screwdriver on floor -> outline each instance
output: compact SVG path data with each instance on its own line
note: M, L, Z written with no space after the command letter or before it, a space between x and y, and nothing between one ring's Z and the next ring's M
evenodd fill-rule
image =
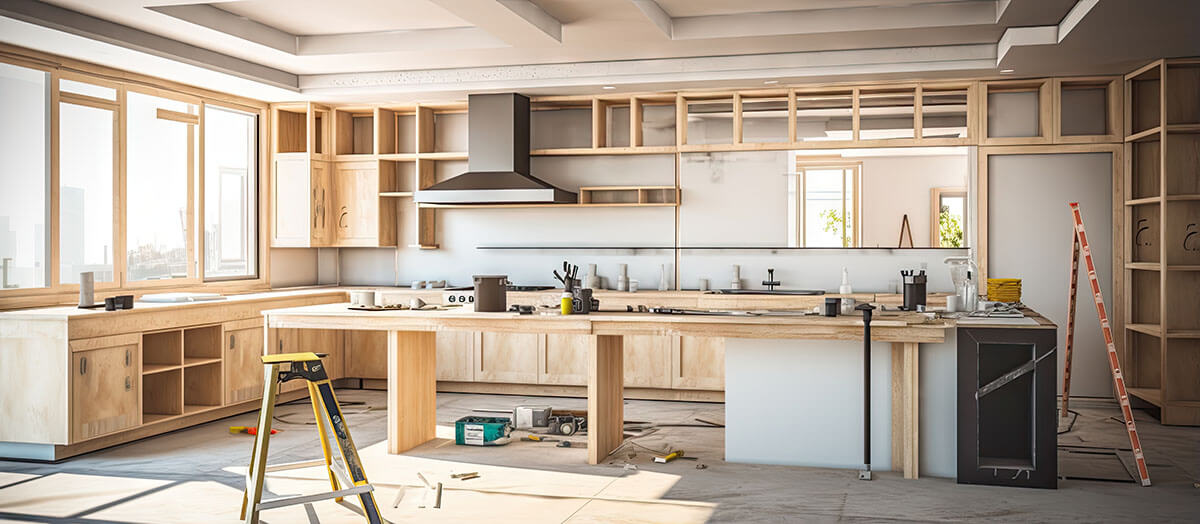
M256 436L258 431L257 427L243 426L230 426L229 431L231 434L244 433L254 436ZM275 435L278 431L271 428L270 434Z

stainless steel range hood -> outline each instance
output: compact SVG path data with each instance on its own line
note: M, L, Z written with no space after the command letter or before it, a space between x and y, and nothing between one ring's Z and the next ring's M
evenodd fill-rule
M556 187L529 174L530 111L528 97L513 93L471 95L468 99L469 155L467 172L415 192L414 200L419 203L446 204L550 203L578 203L577 194Z

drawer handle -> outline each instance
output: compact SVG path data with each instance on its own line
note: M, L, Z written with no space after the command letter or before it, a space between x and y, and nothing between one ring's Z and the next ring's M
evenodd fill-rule
M125 391L130 391L132 386L131 385L131 379L128 375L125 378Z
M235 337L232 333L229 338L229 350L232 351L235 347Z
M131 365L131 354L130 350L126 350L125 355L125 366L128 367Z
M81 357L80 362L80 374L82 375L86 374L87 362L87 358L85 357Z

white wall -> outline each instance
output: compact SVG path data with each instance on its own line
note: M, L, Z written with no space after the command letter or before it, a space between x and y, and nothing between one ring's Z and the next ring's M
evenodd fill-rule
M930 229L931 215L930 189L940 187L966 187L970 167L965 153L961 155L943 156L919 156L873 157L862 158L862 245L866 247L892 247L897 245L903 216L908 215L914 246L927 247L931 245Z
M989 278L1022 278L1022 301L1058 324L1058 368L1061 385L1067 319L1066 315L1073 226L1067 202L1079 202L1098 275L1108 310L1113 308L1112 263L1112 159L1109 153L1081 153L1073 154L1013 155L988 157L988 201ZM1076 317L1072 380L1072 395L1110 397L1111 381L1104 343L1089 290L1089 281L1085 271L1080 271Z

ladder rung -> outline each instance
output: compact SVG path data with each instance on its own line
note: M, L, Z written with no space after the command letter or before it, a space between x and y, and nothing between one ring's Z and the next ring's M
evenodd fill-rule
M263 510L330 499L356 495L367 492L373 491L374 487L370 484L363 485L319 494L275 498L260 502L257 506L257 510Z

